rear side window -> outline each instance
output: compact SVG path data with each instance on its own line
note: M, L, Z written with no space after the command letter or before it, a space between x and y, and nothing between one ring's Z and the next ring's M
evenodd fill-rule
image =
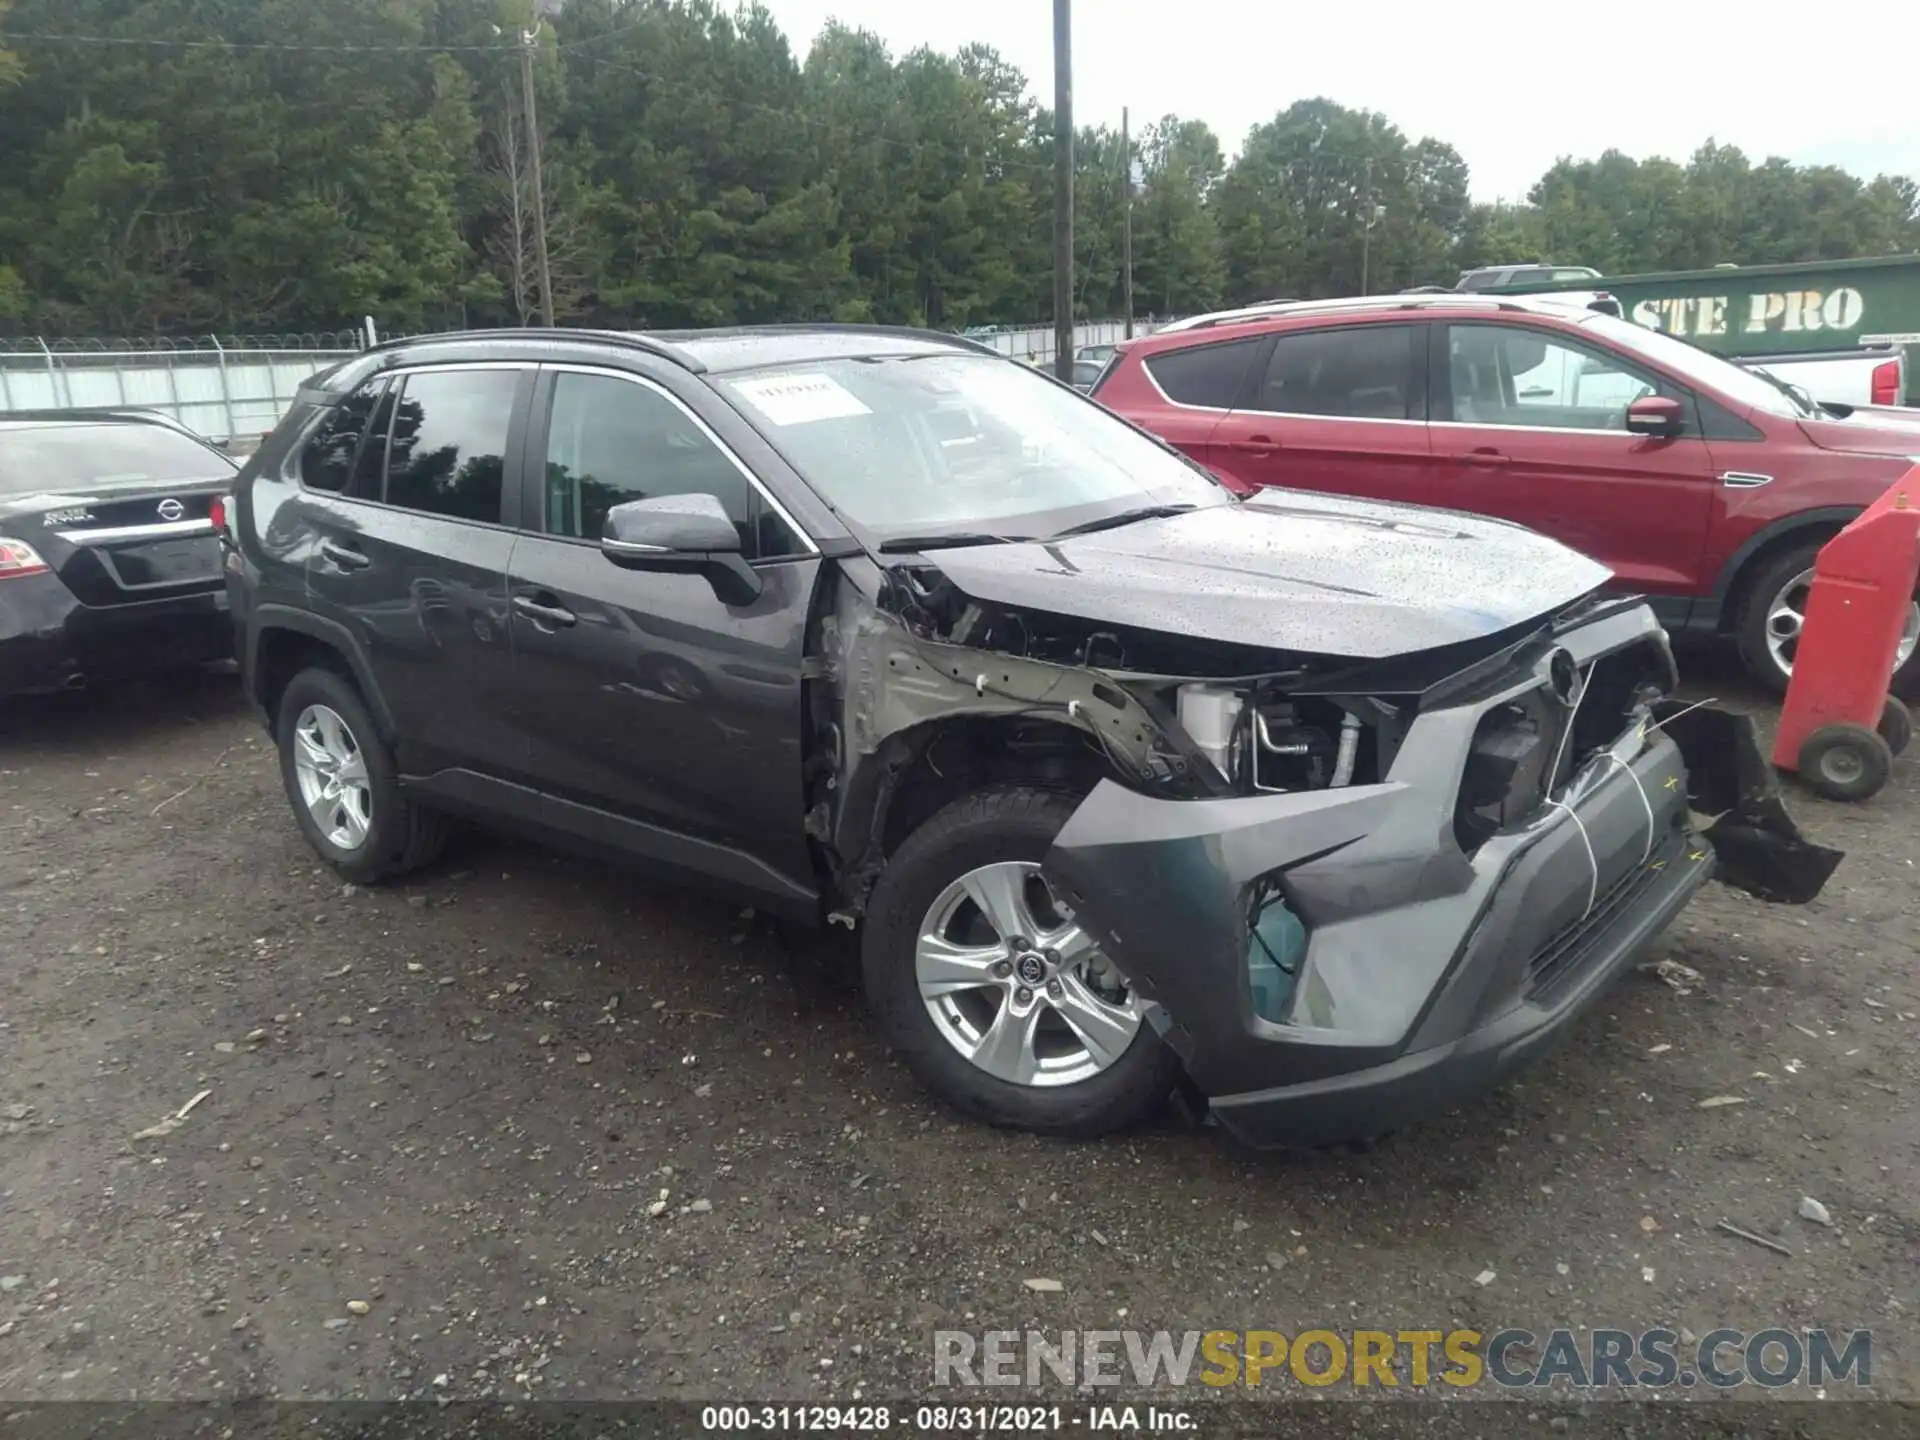
M355 462L371 417L387 385L383 377L355 390L329 412L302 446L298 462L301 482L308 488L331 493L345 493L355 472ZM373 492L362 498L378 498L377 484Z
M1277 336L1257 399L1248 407L1266 412L1360 419L1406 419L1412 417L1414 326L1368 324Z
M1194 345L1149 356L1143 364L1166 397L1178 404L1226 410L1236 406L1249 369L1264 343L1262 338L1255 339Z
M506 448L515 394L522 377L518 370L423 371L406 377L394 403L387 455L384 499L388 504L449 518L500 524Z

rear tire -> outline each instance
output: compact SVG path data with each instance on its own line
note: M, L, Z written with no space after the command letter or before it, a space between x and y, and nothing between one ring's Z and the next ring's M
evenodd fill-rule
M953 1108L990 1124L1057 1136L1094 1137L1138 1123L1161 1106L1178 1078L1178 1062L1129 997L1119 1002L1098 953L1066 938L1080 933L1037 877L1037 866L1078 802L1072 795L1024 787L998 787L966 795L937 812L910 834L891 857L872 894L863 926L862 961L867 999L883 1036L928 1089ZM983 967L979 987L955 991L952 1010L937 1021L940 998L928 996L927 950L943 943L956 955L1001 956L1002 977ZM1025 947L1013 943L983 908L955 893L981 874L1009 881L1014 905L1031 924ZM1018 1052L1022 1062L992 1074L987 1033L1043 1009ZM970 1025L979 1036L978 1060L961 1051ZM1023 987L1017 964L1032 969L1032 988ZM1124 1041L1127 1011L1135 1027ZM1075 1044L1085 1053L1075 1069ZM1018 1082L1000 1076L1032 1073Z
M1823 797L1852 803L1869 798L1883 787L1890 773L1893 757L1886 741L1874 731L1852 724L1834 724L1817 729L1802 745L1798 758L1798 772L1804 782Z
M298 825L310 846L342 879L363 885L394 878L431 863L441 852L448 834L445 819L402 796L392 755L354 684L331 669L315 667L297 673L282 692L276 726L283 781Z

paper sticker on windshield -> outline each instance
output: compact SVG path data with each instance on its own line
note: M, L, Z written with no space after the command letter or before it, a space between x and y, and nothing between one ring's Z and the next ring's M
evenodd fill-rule
M861 401L831 377L816 373L748 379L736 382L735 389L774 424L782 427L857 416L872 413Z

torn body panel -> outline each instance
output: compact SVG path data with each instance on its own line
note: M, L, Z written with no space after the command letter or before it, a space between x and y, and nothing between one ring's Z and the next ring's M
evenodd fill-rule
M1629 607L1515 650L1503 671L1418 712L1379 782L1345 789L1193 802L1156 799L1110 783L1094 791L1061 832L1045 863L1048 875L1115 964L1153 1005L1148 1014L1225 1124L1253 1143L1318 1143L1374 1135L1475 1093L1550 1046L1715 871L1714 845L1692 827L1685 747L1711 772L1724 727L1705 721L1665 734L1638 676L1660 671L1665 642L1645 607ZM1526 731L1547 748L1542 764L1504 769L1509 785L1538 785L1534 803L1509 811L1487 832L1462 823L1475 769L1505 733L1534 723L1516 706L1552 686L1557 652L1575 671L1557 724ZM1263 1014L1250 974L1261 906L1280 895L1306 936L1282 1009ZM1811 898L1839 858L1807 844L1788 827L1747 825L1743 838L1797 878L1770 881L1773 896ZM1751 819L1766 809L1755 793L1736 812Z
M920 632L881 604L890 579L875 566L842 566L818 621L817 653L822 664L811 705L821 761L812 782L810 831L827 849L838 879L842 917L857 917L885 858L885 828L900 779L946 728L966 721L1043 722L1077 733L1101 770L1147 790L1184 791L1195 768L1134 691L1103 671L975 648Z

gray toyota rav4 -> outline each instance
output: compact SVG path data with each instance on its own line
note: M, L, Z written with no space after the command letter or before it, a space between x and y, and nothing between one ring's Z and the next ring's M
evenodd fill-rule
M1640 602L1596 599L1607 571L1537 534L1487 519L1271 490L1244 502L1168 448L1052 379L953 337L899 330L813 326L676 334L521 331L413 339L372 350L311 380L219 514L245 683L277 740L292 813L313 849L347 879L373 882L431 861L449 816L480 820L703 882L776 914L858 928L867 996L886 1040L942 1099L990 1122L1082 1136L1130 1123L1182 1086L1247 1141L1312 1144L1366 1138L1468 1097L1556 1040L1712 874L1775 901L1812 899L1840 858L1799 837L1743 718L1669 699L1676 678L1665 635Z

